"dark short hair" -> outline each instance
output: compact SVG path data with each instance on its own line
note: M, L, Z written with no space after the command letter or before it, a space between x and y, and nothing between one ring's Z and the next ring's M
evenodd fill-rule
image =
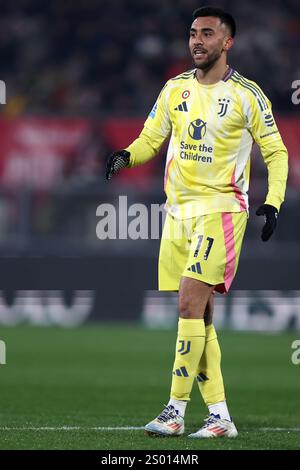
M234 37L236 32L236 24L234 19L231 15L220 8L210 7L211 6L207 6L196 9L193 13L193 20L194 20L199 17L206 17L210 16L219 18L221 21L221 23L223 23L228 27L230 31L231 37Z

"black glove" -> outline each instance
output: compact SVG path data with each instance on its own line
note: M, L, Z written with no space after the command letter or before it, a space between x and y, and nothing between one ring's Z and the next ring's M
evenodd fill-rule
M278 211L274 206L267 204L262 204L256 211L256 215L260 216L264 214L265 222L265 223L262 230L261 237L263 241L268 241L275 229L277 224Z
M115 152L108 157L106 165L106 180L110 180L112 176L116 173L122 168L124 168L128 166L130 159L130 152L129 152L125 150L120 150L116 152Z

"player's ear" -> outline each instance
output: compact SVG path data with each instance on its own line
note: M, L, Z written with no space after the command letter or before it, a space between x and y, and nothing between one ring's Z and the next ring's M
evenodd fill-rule
M223 50L227 52L233 45L234 43L234 39L231 37L225 37L224 39Z

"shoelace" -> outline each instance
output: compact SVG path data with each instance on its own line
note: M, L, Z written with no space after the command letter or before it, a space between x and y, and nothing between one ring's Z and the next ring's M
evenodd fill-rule
M178 417L178 413L172 405L168 405L159 416L157 419L159 421L165 422L170 419L172 419Z
M207 428L208 427L212 424L216 423L219 420L216 417L212 416L208 416L205 420L204 418L205 423L203 427L203 428Z

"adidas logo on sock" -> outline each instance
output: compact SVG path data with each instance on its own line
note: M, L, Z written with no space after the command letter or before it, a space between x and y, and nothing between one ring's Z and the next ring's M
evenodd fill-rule
M209 380L207 376L203 373L199 373L196 378L198 382L201 382Z
M185 377L189 377L188 373L185 367L180 367L180 368L173 371L173 375L181 376Z

